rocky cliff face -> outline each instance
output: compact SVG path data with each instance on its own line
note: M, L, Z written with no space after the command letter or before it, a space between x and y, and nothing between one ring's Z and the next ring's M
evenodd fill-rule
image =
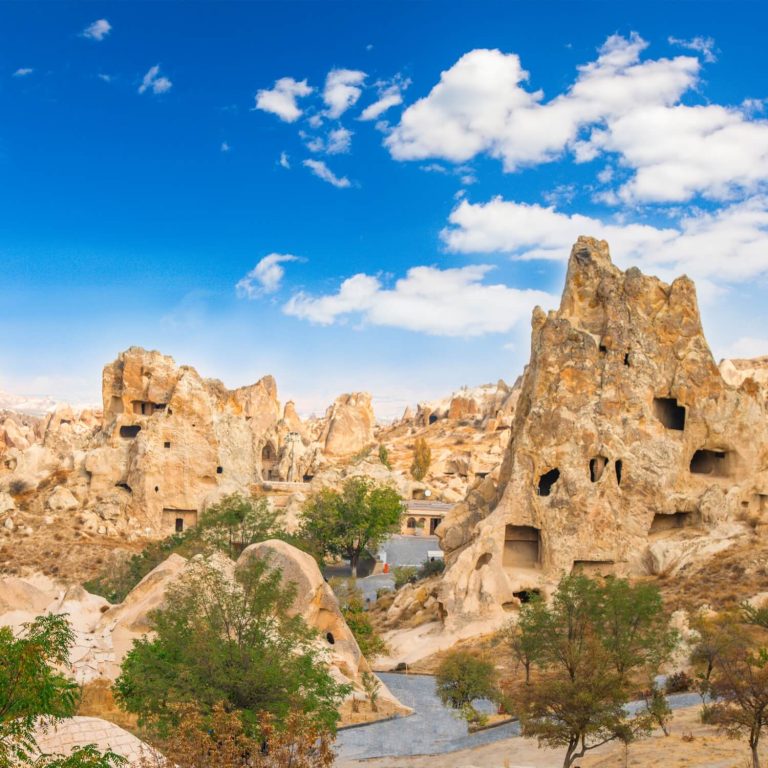
M684 276L668 285L633 268L623 272L611 263L607 243L581 237L572 250L560 309L548 314L537 308L532 321L531 359L521 383L512 432L496 487L489 479L478 484L465 501L452 510L439 530L448 566L438 595L449 624L488 616L498 619L517 608L530 590L548 591L563 573L580 570L589 574L654 572L668 565L669 535L692 537L732 526L747 515L762 515L768 508L766 394L751 376L732 376L732 385L724 380L703 337L693 282Z

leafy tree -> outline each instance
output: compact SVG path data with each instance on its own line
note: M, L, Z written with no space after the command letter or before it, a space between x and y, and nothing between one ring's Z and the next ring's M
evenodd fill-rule
M70 651L74 640L74 634L66 616L50 614L38 617L32 622L25 625L22 637L16 638L9 626L0 628L0 768L33 763L33 756L39 752L35 737L35 729L40 723L49 724L73 715L76 709L79 689L75 683L61 674L57 668L68 664ZM34 759L34 765L43 768L108 768L120 765L124 759L109 751L102 754L93 745L74 749L69 756L43 755Z
M415 439L414 448L414 456L410 471L413 478L418 481L423 480L429 469L431 461L431 450L425 438L419 437Z
M154 637L137 640L125 658L114 689L118 703L128 711L139 715L139 721L167 733L168 726L178 724L178 706L193 705L205 716L209 716L218 702L240 713L248 734L256 733L262 713L269 713L282 721L292 709L305 714L321 728L332 731L338 718L337 706L349 688L335 683L313 641L315 634L300 617L287 614L295 594L294 585L283 586L281 572L262 560L255 560L237 571L233 580L207 560L200 560L175 584L168 588L165 604L150 615Z
M716 724L731 738L747 737L752 757L752 768L760 768L759 747L761 735L768 725L768 634L761 626L745 625L734 616L729 616L716 626L717 639L710 688L713 700L704 710L707 721Z
M533 664L542 654L541 644L544 638L544 634L540 629L540 623L548 618L542 600L535 594L531 600L522 606L517 622L510 622L501 630L500 637L509 647L518 663L523 667L526 685L530 685L530 675Z
M357 476L346 479L340 491L326 488L309 497L303 508L301 519L300 536L306 539L320 552L349 558L353 578L357 577L357 567L361 554L370 548L375 548L388 536L399 530L403 503L397 491L389 485L375 483L369 478Z
M191 704L177 710L178 727L171 730L166 737L157 742L158 752L143 755L138 768L166 768L170 765L176 768L219 768L330 768L334 761L330 735L302 714L295 711L289 712L281 728L275 727L275 718L264 713L260 716L258 726L259 737L255 737L245 728L239 714L230 711L224 703L218 702L213 708L209 717L205 717Z
M645 691L643 696L646 706L647 711L650 716L662 730L665 736L670 736L669 726L669 722L672 716L672 712L665 695L665 692L654 683L651 688Z
M389 458L389 453L387 448L385 444L380 444L378 451L379 460L386 468L391 470L392 468Z
M537 604L527 618L525 610L521 615L521 642L533 649L532 665L542 672L536 685L525 686L520 695L519 712L523 735L538 737L540 742L551 747L565 747L564 768L568 768L588 751L613 740L629 743L637 734L649 732L655 717L647 710L631 718L625 708L633 691L635 678L645 676L651 679L674 645L675 635L670 632L660 601L652 588L631 586L623 580L609 580L599 583L579 574L563 577L551 605Z
M281 522L282 514L279 510L272 509L267 498L249 498L237 493L223 498L219 503L211 506L203 515L196 527L190 530L190 536L199 539L235 559L250 544L282 536L284 532Z
M446 706L459 710L468 722L478 722L483 718L473 706L473 702L478 699L498 700L500 694L497 683L497 673L494 664L467 651L453 651L447 655L436 670L435 677L437 695Z

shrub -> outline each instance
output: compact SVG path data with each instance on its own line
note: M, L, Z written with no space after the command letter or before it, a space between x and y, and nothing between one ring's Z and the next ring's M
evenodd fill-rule
M694 680L689 674L684 671L679 671L668 676L665 682L665 692L668 694L687 692L693 688L694 684Z
M426 559L422 564L417 573L417 579L425 579L435 575L441 574L445 569L445 561L441 558L436 558L432 559Z
M389 455L387 447L383 444L380 444L379 447L378 454L380 462L388 469L393 469L389 460Z
M414 566L396 566L392 572L394 577L395 589L399 589L408 583L412 583L416 582L418 569Z

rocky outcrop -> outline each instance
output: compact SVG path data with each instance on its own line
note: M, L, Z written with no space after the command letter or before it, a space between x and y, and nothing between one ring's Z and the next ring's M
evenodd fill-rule
M71 654L73 675L83 686L98 681L113 681L119 674L122 661L136 640L152 632L150 613L164 604L168 587L180 580L203 556L197 556L190 561L174 553L144 577L131 591L122 603L112 606L103 598L90 594L79 586L65 588L47 579L39 578L26 580L13 577L0 578L0 626L11 626L15 631L39 614L46 612L67 614L75 632L75 642ZM209 562L230 580L235 578L237 569L245 568L252 560L265 560L270 569L280 569L284 581L295 586L295 598L289 612L303 618L307 625L317 632L317 644L336 680L353 685L353 696L364 694L362 675L371 670L341 612L336 597L324 579L313 557L282 541L270 540L246 548L236 563L221 554L214 555ZM404 714L410 712L381 684L380 697L386 704L384 711L390 714Z
M704 534L721 525L732 525L744 516L768 513L766 394L751 376L723 379L703 336L693 282L684 276L668 285L633 268L623 272L611 263L607 243L581 237L572 250L560 309L546 314L538 307L533 314L530 362L521 382L510 441L495 489L483 485L450 513L439 530L448 565L438 595L449 624L483 618L502 620L531 589L547 592L563 573L578 570L591 574L642 574L670 555L653 549L656 540Z
M328 410L326 417L326 427L322 439L325 454L332 457L347 456L357 453L371 444L374 439L374 431L375 419L372 408L371 397L368 393L358 393L341 395Z

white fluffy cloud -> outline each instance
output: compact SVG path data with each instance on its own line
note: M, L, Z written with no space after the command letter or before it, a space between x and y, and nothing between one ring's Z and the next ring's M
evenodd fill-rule
M366 77L366 73L358 70L340 69L333 69L327 74L323 94L323 98L328 108L327 115L334 119L339 118L343 113L357 102L362 92L362 85Z
M667 39L671 45L675 45L701 54L705 62L709 63L713 63L717 61L715 50L715 40L711 37L697 36L691 39L682 39L671 36Z
M239 298L255 299L266 294L276 292L279 288L285 273L282 263L300 261L299 257L289 254L271 253L260 260L253 269L248 272L235 286L236 293Z
M303 160L303 165L311 170L314 175L338 188L348 188L352 185L348 178L344 177L338 177L330 170L325 162L311 159Z
M272 89L264 89L257 91L255 109L266 111L276 115L285 122L295 122L303 113L297 104L297 99L311 94L313 90L308 84L306 80L298 81L290 77L284 77L277 80Z
M459 203L449 217L449 226L442 231L442 238L450 251L466 253L505 253L519 259L566 259L573 243L579 235L591 235L608 241L616 261L623 266L637 265L646 271L668 279L683 273L704 281L734 283L743 282L768 273L768 198L756 197L743 202L735 203L712 212L696 212L683 217L676 226L660 227L635 223L611 223L583 215L561 213L551 207L507 201L497 197L484 204L473 204L465 200Z
M768 121L752 119L753 110L714 106L684 106L680 97L698 84L701 64L694 56L640 60L647 43L634 33L628 38L612 35L600 49L596 60L580 67L574 83L564 92L545 102L541 91L527 90L528 75L516 54L480 49L467 53L442 75L429 94L409 107L385 141L393 157L400 160L439 158L461 163L483 152L500 159L507 171L552 161L571 151L576 162L589 161L604 153L617 154L621 165L633 174L614 195L602 198L616 202L686 201L698 195L720 200L738 194L751 194L768 180ZM711 53L707 40L682 41L709 61Z
M13 77L24 77L29 75L35 72L33 68L24 67L18 69L13 73Z
M105 19L100 19L93 22L82 31L81 36L90 39L97 41L101 41L108 35L112 28L111 24Z
M373 325L393 327L440 336L477 336L489 333L507 332L522 320L527 321L535 304L552 305L555 300L550 294L534 290L521 290L501 284L485 284L483 279L492 267L485 265L475 265L444 270L429 266L419 266L409 269L405 277L397 280L393 288L385 288L379 278L361 273L346 279L335 294L312 296L301 292L294 295L282 309L286 314L324 325L329 325L353 316Z
M393 107L403 103L403 92L410 84L410 80L403 79L399 76L391 81L381 82L377 83L378 93L378 99L363 110L358 119L362 121L368 121L375 120L380 117L383 113Z
M138 93L142 94L149 90L156 94L161 94L167 92L172 86L172 82L166 77L159 74L160 69L159 65L154 65L145 74L141 84L138 89Z

